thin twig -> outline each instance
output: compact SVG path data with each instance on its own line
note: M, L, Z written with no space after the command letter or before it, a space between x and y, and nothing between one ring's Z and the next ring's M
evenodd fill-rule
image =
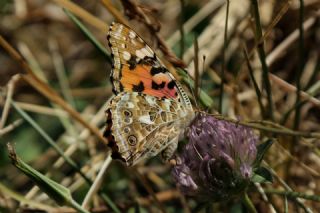
M228 33L228 23L229 11L229 7L230 3L229 0L226 0L227 3L226 8L225 26L224 31L223 49L222 54L221 71L221 81L220 88L219 101L219 105L218 110L221 114L222 112L223 101L224 91L225 71L225 57L227 46L227 42L228 36L227 31Z
M256 93L259 105L262 117L263 118L264 118L265 112L264 105L263 107L262 100L262 95L255 78L253 72L253 70L251 66L249 58L246 47L244 45L244 55L246 59L247 65L249 72L250 77L254 86Z
M58 79L58 81L60 85L62 93L64 97L72 107L75 107L75 102L73 96L72 97L70 86L67 77L66 71L62 57L59 51L59 47L57 42L58 41L53 38L50 38L49 41L49 45L48 45L51 52L52 59Z
M102 121L102 119L105 109L106 106L102 106L100 109L89 122L92 125L96 125ZM71 156L76 151L79 146L79 143L73 143L72 145L67 148L64 152L64 155L67 156ZM89 133L88 129L83 129L79 134L78 140L83 141L88 140L86 139L90 136ZM53 163L53 168L55 169L59 169L63 164L65 162L63 158L61 157L60 157L54 162ZM30 199L34 196L37 191L37 189L38 188L34 187L26 194L26 197ZM45 175L50 176L49 172ZM64 137L64 135L61 136Z
M5 127L1 129L0 130L0 137L15 129L16 127L20 126L23 122L23 120L22 119L18 119L16 120L10 124Z
M260 183L254 183L255 186L260 194L262 198L267 204L269 206L270 210L271 213L277 213L277 212L271 202L269 202L269 200L266 194L265 193L263 188Z
M278 180L283 187L284 187L287 192L291 192L293 191L289 185L280 177L277 174L264 160L263 163L267 165L269 170L272 174L274 178ZM300 198L296 197L292 197L296 203L300 206L308 213L313 213L311 209L307 207L304 206L303 202Z
M264 83L267 95L268 103L268 109L266 113L268 114L268 118L274 121L273 107L272 94L271 86L270 81L268 76L269 72L269 70L266 61L266 56L264 48L264 42L265 41L261 40L263 36L262 32L262 28L261 26L259 10L258 1L256 0L251 0L251 1L253 8L253 12L255 19L255 24L256 29L255 30L257 38L258 46L258 52L262 68L262 75L263 83Z
M222 5L223 5L225 1L223 0L215 0L213 1L208 1L208 3L203 6L198 12L187 21L185 23L184 22L183 29L186 34L190 32L202 21L208 16L212 13L218 8ZM174 32L167 41L168 46L172 48L181 38L181 34L180 34L179 30L178 30Z
M130 26L130 24L125 18L122 13L115 8L110 1L111 0L101 0L101 1L103 5L113 16L117 21L128 26Z
M74 14L80 17L89 24L100 30L100 31L105 33L107 32L107 28L105 23L91 14L87 11L71 1L65 0L51 0L56 3L62 7L67 9Z
M90 183L90 179L88 179L84 173L82 173L77 164L70 158L64 155L63 151L57 145L51 137L41 128L38 125L31 117L16 105L15 102L11 101L12 106L13 106L18 113L27 121L32 125L35 130L44 138L46 142L48 142L51 147L62 157L63 157L66 162L74 169L89 183Z
M37 113L51 116L68 117L69 117L69 115L66 111L57 108L53 109L49 107L42 106L34 104L27 103L21 102L16 102L18 101L14 102L22 109L26 111L34 112Z
M301 110L301 106L299 105L300 101L301 81L301 77L303 72L304 62L304 32L303 28L304 10L304 1L302 0L300 0L299 19L299 66L296 75L296 104L295 102L296 108L295 112L294 125L293 129L299 129L300 117Z
M166 211L164 207L160 202L155 194L155 193L149 184L144 176L139 173L139 171L134 168L133 169L133 170L136 175L139 179L145 188L146 189L153 199L155 203L159 208L162 213L166 213Z
M298 192L288 191L273 189L267 189L266 188L265 193L272 194L282 195L291 198L301 198L314 201L320 202L320 195L310 195L303 193Z
M20 64L25 71L26 71L27 75L21 75L21 78L25 80L27 82L39 92L45 96L47 98L60 106L66 111L76 120L80 123L87 128L102 141L106 143L107 144L108 142L101 134L97 128L92 126L86 122L76 110L75 110L67 103L51 88L37 77L19 53L0 35L0 45L8 52L10 56Z
M184 24L184 12L185 4L184 0L180 0L180 5L181 9L180 18L179 29L181 37L180 42L180 57L183 61L183 57L185 46L185 34L183 26Z
M161 202L169 201L173 199L179 198L180 194L179 191L170 189L168 190L159 192L155 194L156 198ZM137 198L137 202L141 205L146 206L152 204L152 197L148 196L149 197L139 197Z
M20 80L20 79L19 75L16 75L12 77L8 83L7 88L7 92L6 99L2 113L0 124L0 131L3 127L4 128L6 121L7 120L10 109L10 103L12 99L13 94L16 82Z
M43 210L49 212L53 212L57 209L56 208L42 203L37 201L25 198L25 196L14 191L10 189L5 185L0 182L0 190L1 194L5 195L17 201L25 203L34 208L39 208L37 209Z
M112 160L110 151L109 153L108 151L107 157L104 162L95 180L91 186L82 203L82 207L86 209L88 209L88 206L93 196L98 192L103 180L103 178L106 173L106 171Z
M257 124L259 122L255 121L243 121L237 120L230 118L225 117L220 115L214 114L209 114L211 115L217 119L222 120L223 120L234 123L238 125L241 125L253 128L258 129L262 131L271 132L277 134L284 135L297 136L309 138L319 138L320 140L320 133L318 132L304 132L292 130L284 127L280 128L275 128L261 125ZM281 125L276 124L279 126Z
M195 72L195 84L194 88L195 94L194 93L195 99L195 103L196 101L196 104L199 99L199 89L200 91L199 83L200 76L199 65L199 54L198 56L199 52L198 41L197 37L195 37L194 42L194 49L195 53L194 64L195 68L194 66Z

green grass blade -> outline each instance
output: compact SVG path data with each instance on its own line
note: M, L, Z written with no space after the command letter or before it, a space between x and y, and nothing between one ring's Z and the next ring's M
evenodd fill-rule
M256 41L259 42L258 45L258 53L262 68L262 75L263 83L264 83L267 95L268 103L268 109L266 113L268 114L268 118L274 121L273 108L271 85L269 78L269 69L266 62L266 54L264 48L264 43L262 37L262 29L260 19L259 9L258 2L257 0L251 0L251 2L253 9L253 14L255 19L256 35Z
M102 55L106 57L109 62L111 62L111 59L109 54L107 50L92 34L81 22L77 17L72 14L69 10L65 9L64 10L64 11L68 16L76 25L84 34L90 41L99 51ZM107 29L107 24L106 27Z
M13 165L26 175L44 192L51 198L56 201L59 205L66 205L71 206L78 210L80 212L85 213L89 213L88 211L82 208L74 201L71 195L71 192L65 187L47 177L36 170L34 169L23 161L17 156L13 147L9 144L6 146L8 147L9 155Z

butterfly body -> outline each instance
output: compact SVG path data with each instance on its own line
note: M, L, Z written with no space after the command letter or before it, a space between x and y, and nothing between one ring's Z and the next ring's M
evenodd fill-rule
M185 129L194 117L194 111L187 95L179 84L147 44L133 31L129 28L119 23L113 23L110 27L108 38L109 43L113 56L114 62L110 77L112 82L115 95L109 100L107 112L107 126L104 135L109 139L109 145L113 151L113 157L122 160L128 165L133 165L143 159L154 156L161 152L164 159L168 160L176 149L179 139L183 134Z

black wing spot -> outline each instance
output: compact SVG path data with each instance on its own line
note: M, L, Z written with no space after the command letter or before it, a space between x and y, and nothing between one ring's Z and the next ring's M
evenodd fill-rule
M134 135L130 135L127 139L127 140L129 144L129 145L134 146L137 144L137 139Z
M173 80L169 82L167 86L168 88L169 89L173 89L175 85L175 82Z
M163 81L162 83L158 84L154 81L152 81L152 89L159 90L165 87L165 82Z
M136 60L136 56L132 55L130 59L127 61L129 65L129 69L131 70L135 69L135 68L137 64Z
M144 58L139 61L139 64L147 65L152 66L156 63L155 62L154 58L147 56L144 57Z
M133 85L133 89L132 87L133 91L138 92L143 92L145 88L143 83L141 80L140 83L137 85Z
M163 73L167 72L167 69L163 67L152 67L150 72L152 76L157 75L155 74Z
M120 81L119 83L119 91L123 91L124 89L124 87Z

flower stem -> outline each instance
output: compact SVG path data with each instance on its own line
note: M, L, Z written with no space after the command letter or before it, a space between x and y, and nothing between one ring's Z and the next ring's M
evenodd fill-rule
M257 213L257 211L254 206L252 202L247 193L244 193L243 198L242 200L246 207L248 211L248 212L253 213Z

